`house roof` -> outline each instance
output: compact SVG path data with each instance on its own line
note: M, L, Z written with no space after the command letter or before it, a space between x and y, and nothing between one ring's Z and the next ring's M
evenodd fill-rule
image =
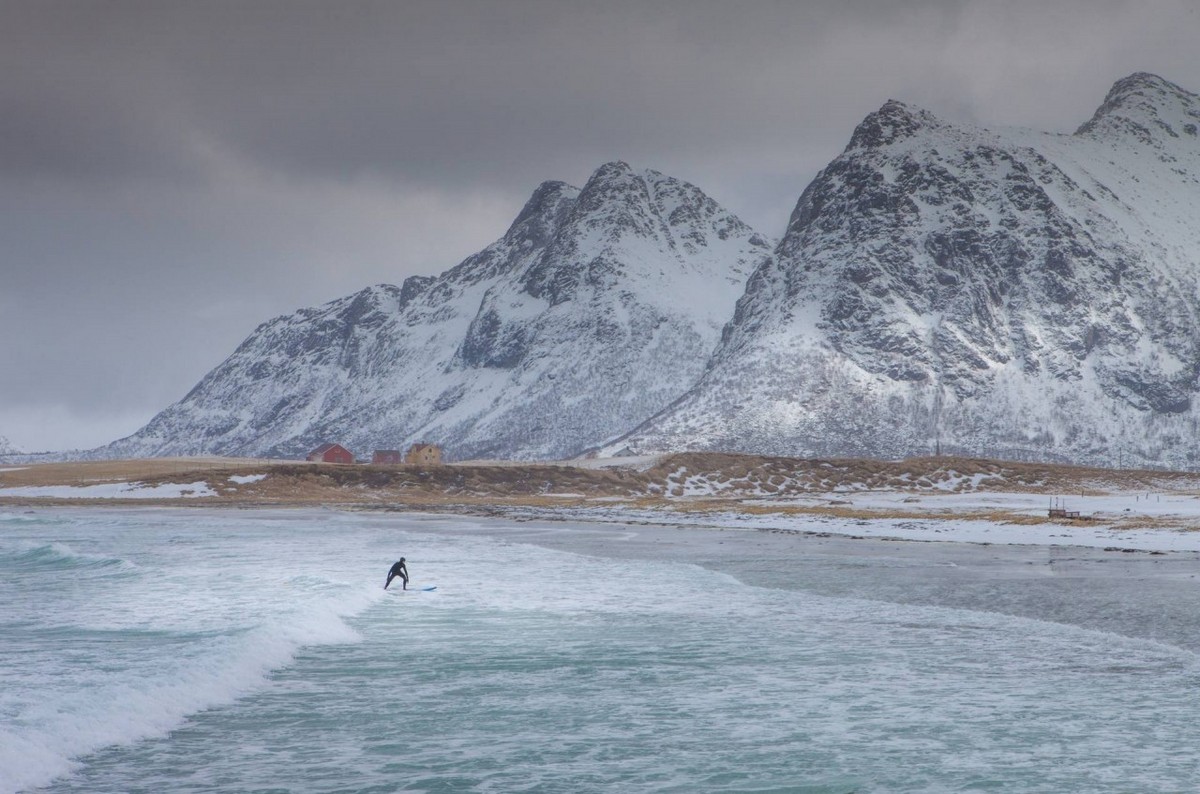
M336 448L346 449L339 444L333 443L325 443L313 450L311 454L322 454Z

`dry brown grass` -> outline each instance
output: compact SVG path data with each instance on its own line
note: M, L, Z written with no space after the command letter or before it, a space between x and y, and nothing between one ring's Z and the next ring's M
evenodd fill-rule
M1049 523L1048 518L1001 510L943 513L929 499L919 506L872 509L834 501L804 505L779 503L779 499L843 490L880 489L933 493L954 483L965 489L975 475L987 475L976 489L1050 494L1101 493L1107 490L1170 490L1178 493L1200 491L1200 477L1185 473L1126 471L942 457L893 462L849 459L812 460L711 453L667 455L646 471L620 467L586 468L560 464L458 464L432 467L355 465L349 466L227 458L178 458L45 464L0 471L0 487L62 485L79 486L110 482L185 483L203 480L219 495L213 497L160 500L156 503L245 506L332 505L377 508L440 509L458 507L475 510L516 507L561 508L613 506L698 513L731 511L755 515L822 515L856 520L889 519L978 520L1017 524ZM717 495L682 498L664 497L669 478L682 470L686 476L701 475L728 488ZM4 497L0 490L0 504L78 504L83 500ZM231 475L270 474L259 483L235 484ZM88 500L94 504L147 504L146 500ZM1122 527L1138 528L1137 520L1115 517ZM1155 519L1154 527L1173 523Z
M200 458L153 458L133 460L89 461L37 464L28 466L0 467L0 486L80 486L101 483L141 481L190 473L220 471L228 470L235 473L244 469L269 465L268 461L234 458L204 457Z
M774 504L768 500L760 502L740 502L732 505L728 500L707 499L686 499L682 500L660 500L642 505L648 507L659 507L666 503L674 512L689 513L719 513L732 511L748 515L767 516L816 516L833 517L851 520L878 520L882 519L927 520L984 521L996 523L1031 525L1054 523L1046 517L1016 511L994 510L951 511L910 509L894 507L878 508L864 508L831 503L803 505L785 504ZM1083 523L1079 522L1056 522L1061 523Z
M687 453L668 456L647 472L660 481L682 469L689 475L713 473L715 482L733 486L732 491L766 491L774 495L782 495L855 489L990 491L1094 495L1117 490L1170 490L1176 492L1200 492L1200 474L1141 470L1115 470L1053 464L1008 462L956 457L913 458L902 461L882 461L862 459L791 459L712 453ZM981 477L977 486L972 480Z

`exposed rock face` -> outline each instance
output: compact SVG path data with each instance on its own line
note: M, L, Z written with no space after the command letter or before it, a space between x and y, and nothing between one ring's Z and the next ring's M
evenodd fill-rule
M1139 73L1117 83L1096 115L1071 137L953 125L892 100L856 128L849 146L805 189L775 254L753 274L705 378L678 403L609 449L723 448L765 453L902 455L947 450L1000 457L1065 458L1083 462L1189 465L1198 458L1195 398L1200 357L1200 98L1158 77Z
M385 285L265 323L185 397L133 435L98 452L112 456L214 453L242 455L296 456L325 441L338 441L360 454L422 440L442 444L451 458L555 458L569 455L630 428L671 403L699 378L750 272L772 245L693 186L652 171L635 172L622 162L599 168L582 190L552 181L538 188L502 239L437 278L411 277L400 288Z

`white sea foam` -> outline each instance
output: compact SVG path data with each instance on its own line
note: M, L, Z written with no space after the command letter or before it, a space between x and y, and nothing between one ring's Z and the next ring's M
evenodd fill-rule
M191 543L187 555L157 551L140 539L126 549L143 563L124 559L122 554L80 551L72 544L19 539L0 547L0 562L12 591L0 592L0 598L12 601L13 637L30 650L13 659L0 651L0 792L11 792L44 785L76 768L80 757L106 747L133 743L170 732L195 712L230 703L265 685L272 671L290 663L299 649L308 646L359 641L359 635L345 620L381 599L376 587L326 577L310 562L300 566L285 546L255 550L277 558L282 568L265 565L250 553L241 564L217 543ZM317 584L288 589L286 572L308 568ZM79 574L95 570L84 590ZM97 545L111 547L119 542L101 538ZM151 520L141 532L163 528ZM167 527L178 531L180 523L168 520Z
M181 660L161 659L158 671L147 676L135 670L99 686L73 686L69 683L20 715L21 731L0 731L0 792L18 791L45 784L73 769L77 758L108 746L128 744L164 734L179 726L189 714L230 703L263 685L271 671L290 663L298 649L305 646L358 641L359 635L342 619L348 605L375 601L361 593L340 605L330 604L315 608L285 624L260 628L243 634L205 643L207 647Z
M73 759L108 746L127 744L166 733L181 724L189 714L231 702L262 685L269 672L290 662L298 648L306 645L357 641L358 635L332 610L312 615L310 620L276 628L258 630L229 641L214 644L213 650L181 663L163 660L161 673L150 676L122 676L107 685L66 692L20 714L24 729L18 734L8 730L0 731L0 791L13 791L43 785L73 769Z

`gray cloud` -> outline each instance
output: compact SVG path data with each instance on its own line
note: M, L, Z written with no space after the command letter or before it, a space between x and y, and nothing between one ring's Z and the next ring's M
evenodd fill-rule
M1200 17L1185 0L1142 3L1101 0L1041 3L932 0L917 2L463 2L229 2L101 2L21 0L0 5L0 307L6 327L24 330L0 338L0 433L27 447L101 443L124 421L124 433L185 392L263 319L379 282L443 270L497 237L539 181L552 178L580 183L602 161L619 158L691 180L767 234L777 235L805 183L843 147L858 120L889 98L903 99L953 119L1069 131L1089 117L1114 79L1145 69L1200 91Z

